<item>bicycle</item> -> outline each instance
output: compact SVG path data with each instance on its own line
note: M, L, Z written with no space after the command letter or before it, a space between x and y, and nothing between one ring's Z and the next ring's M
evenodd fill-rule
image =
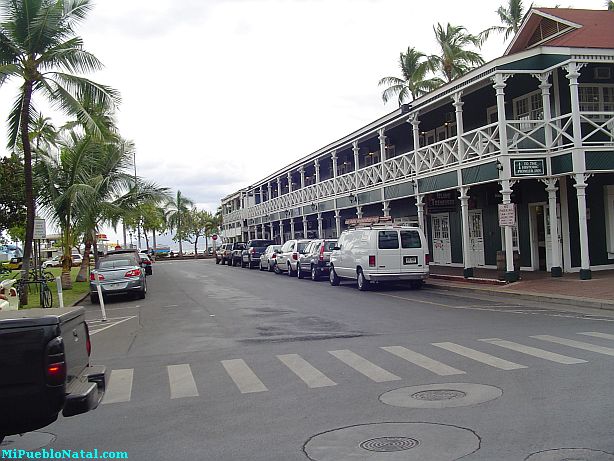
M47 283L50 283L55 281L55 277L50 271L46 271L41 269L40 273ZM40 278L39 277L39 270L34 268L30 270L28 280L31 281L35 281Z
M53 296L45 278L40 279L30 280L19 280L17 287L18 295L19 293L20 297L24 290L28 289L28 293L30 293L38 291L39 295L40 307L45 308L51 308L53 304ZM32 285L35 288L31 288Z

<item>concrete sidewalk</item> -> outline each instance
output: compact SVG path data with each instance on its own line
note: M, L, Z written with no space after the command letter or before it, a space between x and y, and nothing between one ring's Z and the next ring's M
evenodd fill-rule
M520 281L508 284L503 283L498 280L498 274L496 270L479 268L475 270L475 278L465 280L462 275L463 268L436 266L431 266L431 276L428 282L428 286L458 290L467 290L498 297L503 295L536 301L555 302L556 303L614 310L614 271L593 271L591 280L580 280L577 273L568 273L559 278L551 277L549 272L520 272Z

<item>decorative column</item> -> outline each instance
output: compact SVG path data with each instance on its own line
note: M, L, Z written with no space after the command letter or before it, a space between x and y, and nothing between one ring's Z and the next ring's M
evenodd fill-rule
M295 225L293 217L290 214L290 238L293 239L295 238Z
M267 182L267 201L270 201L272 197L271 194L271 186L270 182Z
M470 247L469 230L468 204L469 198L468 191L469 193L469 187L465 186L461 186L459 189L460 193L462 228L463 259L464 265L464 269L463 274L465 278L473 277L474 275L473 262L471 256L472 252Z
M378 136L380 148L381 180L381 198L383 202L385 199L385 190L384 185L386 181L386 177L385 162L387 160L386 151L386 142L385 129L381 127L378 131Z
M279 176L277 179L277 197L281 196L282 189L281 186L281 179Z
M302 219L303 229L303 238L309 238L307 237L308 227L308 221L306 217L304 215Z
M355 184L355 188L356 192L358 191L359 187L359 180L358 176L359 164L359 151L360 151L357 140L352 143L352 149L354 158Z
M590 266L589 244L588 237L587 215L586 198L586 190L587 184L586 182L590 176L584 173L579 173L574 175L574 179L578 205L578 215L580 246L581 260L580 279L583 280L588 280L592 278Z
M324 239L323 228L323 220L322 213L320 212L317 213L318 234L318 238L322 239L323 237Z
M315 159L314 162L315 175L315 179L316 183L319 183L320 181L320 172L319 165L320 167L319 159Z
M416 195L415 197L418 216L418 223L420 228L426 233L426 230L424 216L424 195Z
M287 173L288 189L288 193L291 193L292 191L292 177L291 172L289 172Z
M300 176L300 186L302 190L305 186L305 171L303 166L300 166L299 170Z
M280 240L280 244L283 244L284 242L284 233L283 220L280 219L279 222L279 230Z
M414 154L413 158L414 162L414 174L418 174L420 164L418 156L418 151L420 147L420 137L419 126L420 122L418 118L418 113L416 112L411 114L408 120L412 125L413 140L414 146Z
M384 217L390 217L390 201L386 200L383 200L382 203L382 209Z
M506 258L506 268L505 279L508 283L518 281L520 275L515 271L513 257L513 243L512 226L504 226L504 246ZM501 191L503 198L503 204L511 204L512 187L514 182L508 179L506 179L501 181L502 188ZM509 170L509 161L507 165Z
M508 155L507 128L505 108L505 94L504 90L506 86L506 80L511 76L508 74L495 74L493 78L494 84L493 86L496 91L497 110L498 118L498 123L500 143L500 149L501 155ZM506 158L504 163L509 163Z
M464 153L465 151L462 136L464 133L463 110L462 109L464 102L461 100L462 92L463 91L459 91L453 94L453 105L455 108L455 113L457 132L457 142L459 158L459 163L463 163L464 159Z
M533 76L540 81L539 87L541 91L543 111L544 131L546 148L548 152L552 149L552 131L550 126L551 118L551 112L550 89L553 86L548 82L551 72L548 72L543 74L534 74Z
M357 207L356 205L356 214L359 219L363 217L363 215L362 206L358 205Z
M559 234L557 210L557 195L556 193L558 189L556 186L558 179L556 178L547 178L541 180L546 186L546 190L548 194L548 200L551 246L551 277L562 277L562 272L559 239Z
M334 214L335 219L336 229L336 234L335 238L339 238L339 237L341 233L341 216L339 210L335 210L335 216Z

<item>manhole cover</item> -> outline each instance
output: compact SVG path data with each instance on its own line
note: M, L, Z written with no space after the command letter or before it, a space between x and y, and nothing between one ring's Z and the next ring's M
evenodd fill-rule
M436 401L449 400L461 398L465 397L467 394L463 391L444 389L439 390L430 390L417 392L411 395L411 397L418 400L431 401Z
M419 445L419 441L415 439L406 437L379 437L372 439L360 443L360 447L366 450L376 452L391 452L408 450L416 447Z
M534 453L525 458L525 461L614 461L614 454L598 450L582 448L561 448L542 451Z
M380 401L388 405L409 408L449 408L470 406L479 404L499 398L502 394L501 389L493 386L469 383L447 383L443 384L434 384L406 387L386 392L379 397Z

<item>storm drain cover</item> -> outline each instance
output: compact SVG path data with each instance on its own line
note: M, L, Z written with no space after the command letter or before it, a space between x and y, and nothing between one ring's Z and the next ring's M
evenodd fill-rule
M474 432L466 428L443 424L420 422L384 422L343 427L318 434L308 440L303 449L308 458L313 461L338 461L342 460L363 461L437 461L453 461L475 452L480 448L480 440Z
M374 452L391 452L408 450L417 447L420 442L415 439L407 437L380 437L372 439L360 443L360 447L366 450Z
M481 384L467 383L446 383L444 384L434 384L406 387L386 392L379 397L380 402L393 406L411 408L449 408L470 406L479 404L499 398L502 394L501 388Z
M467 395L464 391L445 389L439 390L430 390L417 392L411 395L412 398L420 400L430 401L434 401L449 400L461 398Z
M525 461L614 461L614 454L598 450L582 448L562 448L536 452L525 458Z

